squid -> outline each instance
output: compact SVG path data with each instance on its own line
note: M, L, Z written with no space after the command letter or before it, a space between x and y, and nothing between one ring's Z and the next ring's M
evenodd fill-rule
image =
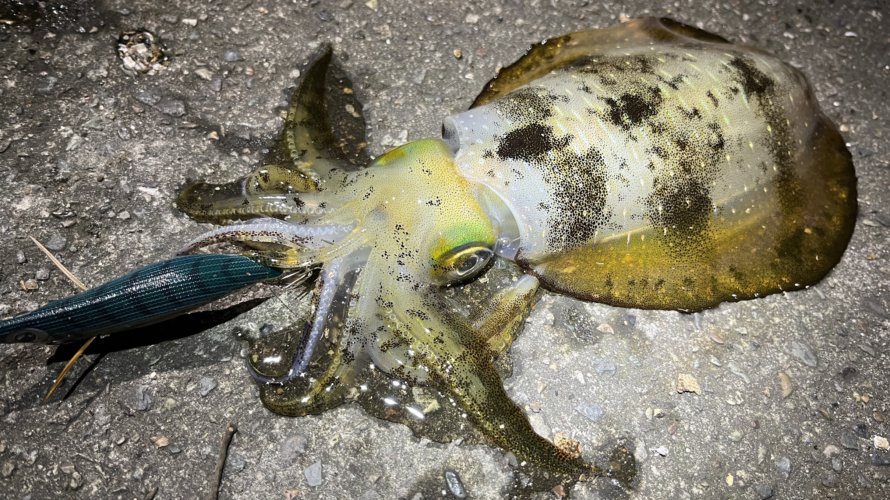
M698 311L734 301L805 288L818 282L838 263L851 236L856 214L856 179L851 157L835 125L823 114L804 75L766 52L669 19L641 18L612 27L572 33L538 44L489 82L467 111L444 119L441 138L415 140L372 159L367 154L361 108L344 73L333 62L330 48L321 49L309 62L293 95L280 141L256 171L229 183L192 182L179 193L177 206L196 221L219 225L182 246L183 258L209 259L208 248L246 264L229 291L290 272L301 276L297 285L311 291L312 312L304 321L254 341L247 368L260 385L262 402L272 411L289 417L318 413L362 396L368 377L384 375L412 387L433 387L446 397L493 444L554 475L583 479L604 473L574 447L552 442L534 432L524 412L506 394L496 362L509 348L542 290L622 307ZM37 334L44 319L30 322L22 338L22 318L0 323L2 340L25 341L57 337Z

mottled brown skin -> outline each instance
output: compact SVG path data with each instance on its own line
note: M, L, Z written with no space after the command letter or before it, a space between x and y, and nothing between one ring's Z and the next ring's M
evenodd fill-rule
M518 216L521 240L517 262L538 278L547 289L582 299L629 307L696 311L733 301L802 288L817 282L839 262L853 229L856 212L856 180L851 158L834 124L821 112L805 77L794 68L757 49L730 44L725 39L669 20L646 18L609 28L565 35L537 46L486 86L471 110L453 118L450 127L463 175L494 190ZM479 128L484 121L495 122L498 127Z

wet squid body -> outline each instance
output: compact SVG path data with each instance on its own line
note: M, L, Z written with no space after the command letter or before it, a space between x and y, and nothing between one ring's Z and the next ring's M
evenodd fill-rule
M511 345L540 288L585 300L630 307L696 311L731 301L802 288L818 281L838 262L851 235L856 211L855 177L850 156L834 125L823 115L803 74L769 54L675 22L650 18L559 37L538 45L488 83L469 111L444 119L443 138L413 141L370 161L356 144L362 142L364 121L340 114L338 81L327 51L314 58L296 90L280 143L263 166L245 178L226 184L195 183L181 193L178 206L197 220L225 224L190 243L185 252L219 244L266 267L297 274L307 287L314 282L313 313L304 324L258 341L249 361L267 407L292 416L319 412L350 399L369 370L442 391L497 445L547 470L577 476L599 472L574 451L557 446L533 432L522 410L507 397L493 361ZM508 265L520 270L512 279L502 279ZM470 298L481 289L484 300Z

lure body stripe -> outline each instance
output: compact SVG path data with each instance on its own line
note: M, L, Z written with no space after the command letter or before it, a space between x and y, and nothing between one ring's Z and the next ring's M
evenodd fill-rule
M70 297L52 302L37 310L0 323L0 343L28 342L61 343L122 331L152 324L181 314L230 294L251 284L279 276L282 271L263 266L246 257L235 255L203 255L177 257L151 264L107 283Z

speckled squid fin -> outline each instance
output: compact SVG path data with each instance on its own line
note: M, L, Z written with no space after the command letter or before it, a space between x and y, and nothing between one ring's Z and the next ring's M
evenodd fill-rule
M518 257L516 262L540 279L542 287L584 300L601 302L624 307L696 311L716 306L725 301L735 301L804 288L821 280L840 260L852 235L858 210L856 180L851 157L840 134L827 117L819 113L808 144L794 159L794 171L780 187L782 195L764 203L770 208L743 213L721 213L720 229L708 229L703 232L674 230L663 233L653 230L622 234L587 245L540 257Z
M287 165L308 175L321 184L333 169L356 170L367 166L370 162L365 134L366 125L362 105L355 96L353 84L344 71L336 64L330 45L322 45L309 60L298 81L288 108L278 153L281 158L275 158L275 149L270 155L272 162Z
M273 146L262 165L249 175L228 183L214 184L201 181L188 183L177 196L177 207L194 219L202 222L223 223L263 216L276 217L309 216L315 212L316 206L306 201L305 193L324 189L325 181L340 171L350 171L365 167L371 162L366 151L365 125L361 104L355 97L351 81L335 62L330 46L324 45L313 55L302 72L288 107L280 140Z
M569 65L578 60L587 58L608 49L654 44L682 43L690 41L726 44L727 40L715 34L666 18L645 17L636 19L610 27L581 31L549 39L542 43L534 45L517 61L501 70L496 77L488 82L470 107L475 107L483 105L555 70Z

